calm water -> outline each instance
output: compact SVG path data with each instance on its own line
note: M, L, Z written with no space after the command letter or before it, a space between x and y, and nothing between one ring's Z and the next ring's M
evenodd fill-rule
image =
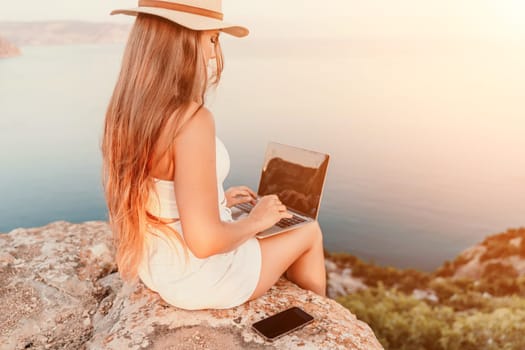
M329 251L346 251L376 263L430 270L490 234L525 225L525 134L524 49L510 44L471 43L471 45L390 43L378 47L377 43L361 41L320 41L315 48L308 42L281 43L261 40L257 42L224 41L225 71L219 88L208 96L208 104L216 119L217 132L231 154L231 170L223 187L244 184L257 189L260 166L267 141L271 140L330 153L331 158L319 219L324 232L325 246ZM101 160L99 147L105 109L118 74L123 45L75 45L70 46L22 47L23 57L0 60L0 232L8 232L14 228L40 226L55 220L82 221L107 219L100 181Z

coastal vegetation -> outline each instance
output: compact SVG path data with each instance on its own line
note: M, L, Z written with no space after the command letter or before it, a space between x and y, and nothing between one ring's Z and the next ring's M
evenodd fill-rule
M525 261L525 226L488 237L476 247L461 254L451 262L447 262L433 273L427 273L412 269L405 270L368 264L352 256L339 253L330 257L335 263L351 268L353 277L359 278L369 287L335 299L372 328L385 349L444 349L451 350L488 349L525 349L525 274L522 268ZM466 275L476 275L476 279L460 273L467 264L470 272Z

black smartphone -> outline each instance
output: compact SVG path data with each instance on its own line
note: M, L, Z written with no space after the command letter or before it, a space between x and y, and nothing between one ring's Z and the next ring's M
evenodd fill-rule
M272 341L293 331L313 321L314 317L304 311L300 308L295 306L263 319L252 324L252 329L253 329L267 340Z

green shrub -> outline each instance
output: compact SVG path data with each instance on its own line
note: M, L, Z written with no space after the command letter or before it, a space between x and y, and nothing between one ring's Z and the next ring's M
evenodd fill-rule
M479 312L468 315L458 315L452 326L444 329L440 341L444 349L453 350L476 350L480 349L493 350L516 350L525 348L525 309L515 310L508 308L499 308L489 313L483 313Z
M391 267L381 267L371 263L366 263L349 254L339 253L331 256L338 265L351 268L353 277L361 277L369 289L335 299L370 326L385 349L415 350L419 349L426 350L442 349L459 350L481 349L486 350L525 350L525 276L520 276L514 267L491 260L486 266L480 279L476 280L468 278L452 278L456 269L469 261L461 255L452 262L448 261L434 273L430 274L412 269L402 270ZM496 258L503 258L518 254L525 258L525 227L517 229L509 229L503 233L488 237L481 243L488 248L482 257L484 261ZM417 299L411 296L414 289L423 289L432 290L438 298L438 302ZM519 247L508 242L516 237L522 237Z
M394 290L387 290L380 283L378 288L372 288L338 298L337 301L347 308L359 318L370 326L385 349L426 349L430 350L437 349L444 349L436 340L440 340L442 330L452 323L454 314L453 309L446 307L442 307L435 310L424 302Z
M509 243L509 241L501 240L496 240L488 242L487 249L481 256L479 261L482 262L492 259L500 259L520 254L520 248L514 245Z
M517 296L496 298L486 297L478 292L471 290L466 293L454 293L445 301L451 304L455 303L454 307L440 304L434 305L405 294L397 290L388 290L380 282L378 287L364 290L335 299L341 304L370 326L378 339L386 350L392 349L459 350L481 349L492 350L521 350L525 348L525 299ZM458 290L458 285L450 284L442 280L434 283L444 289Z

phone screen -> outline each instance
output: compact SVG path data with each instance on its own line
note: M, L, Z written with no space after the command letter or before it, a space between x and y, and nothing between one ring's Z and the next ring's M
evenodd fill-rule
M298 307L293 307L291 308L280 312L257 322L252 325L257 331L267 338L271 340L287 333L295 329L312 321L315 318Z

